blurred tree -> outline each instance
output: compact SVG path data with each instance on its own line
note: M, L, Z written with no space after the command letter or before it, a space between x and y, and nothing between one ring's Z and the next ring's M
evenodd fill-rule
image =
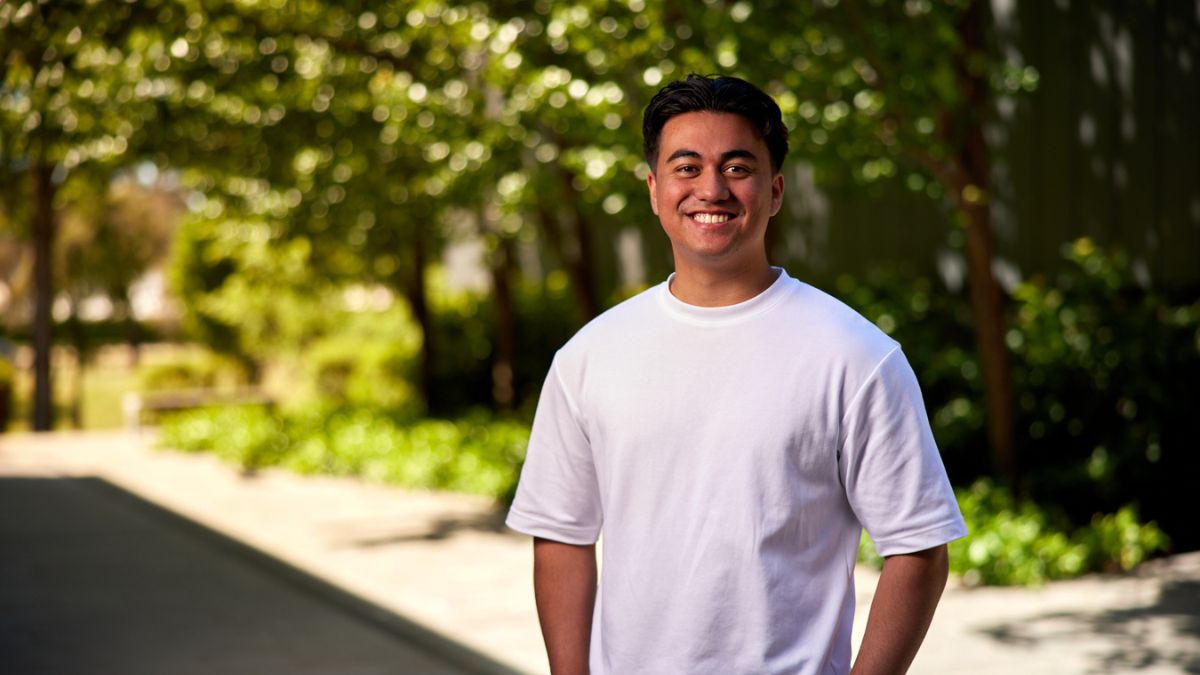
M77 364L70 406L73 427L82 428L82 382L96 346L89 337L80 308L88 301L107 301L111 318L124 324L132 362L137 362L141 336L133 310L131 293L134 283L165 258L182 206L176 194L161 185L143 185L129 173L113 179L104 172L95 176L80 176L63 186L63 201L71 206L60 211L61 232L55 247L52 267L57 278L55 283L70 310L66 323L68 339L74 349ZM78 170L85 173L89 167Z
M54 210L55 193L63 176L55 176L55 167L61 165L74 141L82 140L88 130L80 130L80 117L66 104L72 89L78 86L73 63L85 46L82 15L88 10L53 11L36 2L0 5L0 54L6 55L0 66L0 170L5 171L4 183L26 183L28 192L18 198L28 199L31 208L26 235L33 240L35 308L33 327L35 355L35 386L32 427L35 431L48 430L52 425L51 364L53 281L51 257L57 226ZM100 32L104 32L106 22L99 22ZM114 141L108 136L109 152Z
M131 291L137 281L166 258L183 206L181 199L173 189L157 180L157 172L151 165L143 165L138 171L150 179L144 185L135 173L127 172L115 177L104 174L73 181L63 187L64 202L71 206L62 211L62 233L55 265L61 276L57 284L75 304L91 297L104 297L110 304L113 319L124 323L132 362L137 362L140 338L133 311Z
M0 170L5 184L25 188L0 192L5 211L18 217L4 219L33 242L35 386L32 427L38 431L50 429L53 423L51 382L52 306L55 296L53 260L62 188L76 170L89 164L111 169L132 157L131 146L141 142L144 122L154 119L155 99L163 94L164 82L145 77L138 45L144 30L173 30L174 26L157 24L157 11L165 3L152 1L138 4L84 3L60 4L29 2L0 4Z
M438 409L438 363L464 355L438 352L426 274L449 242L467 237L484 241L493 294L492 395L497 407L515 406L515 346L521 342L513 290L521 278L564 270L585 320L620 295L615 242L625 232L641 233L648 279L668 271L671 258L641 195L648 169L640 154L639 110L660 85L691 72L729 72L762 84L780 100L797 155L816 167L819 179L862 186L899 177L955 211L965 232L977 341L987 391L989 432L996 468L1015 484L1009 379L999 290L991 274L988 155L983 129L993 94L1031 87L1034 74L995 55L988 42L986 4L977 1L826 0L814 3L537 1L481 3L350 1L153 0L133 5L4 5L0 22L6 44L2 146L6 170L24 173L34 204L52 204L52 190L82 163L145 161L181 169L191 213L176 248L176 285L187 300L188 321L204 338L254 363L277 353L282 343L297 349L331 329L310 298L337 298L332 289L362 283L383 285L407 301L423 335L420 379L427 406ZM38 233L52 233L53 211L37 210Z

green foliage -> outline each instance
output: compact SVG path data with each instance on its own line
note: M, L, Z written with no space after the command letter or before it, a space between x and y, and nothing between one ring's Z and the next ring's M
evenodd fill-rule
M172 416L163 425L161 443L169 447L190 451L209 451L228 461L236 462L248 471L277 464L285 457L290 446L290 440L284 432L282 421L262 406L230 406L187 412Z
M76 303L96 293L107 297L113 305L114 315L133 323L131 293L135 283L164 259L170 247L170 240L183 207L179 195L160 181L156 170L141 171L146 180L154 179L156 184L145 186L131 171L112 176L100 174L65 184L56 198L72 206L60 213L54 265L57 285Z
M993 485L986 479L956 493L970 535L950 544L951 570L963 576L965 583L997 585L1036 584L1046 580L1073 576L1089 570L1086 566L1091 557L1087 548L1064 533L1065 524L1028 500L1016 506L1007 490Z
M903 175L935 198L962 132L976 117L962 95L955 65L967 59L981 86L1002 94L1032 88L1037 76L1014 56L985 53L960 33L967 2L868 3L852 10L829 3L611 3L592 0L522 3L409 2L280 2L149 0L123 3L0 3L0 35L6 57L0 80L0 170L12 174L0 184L0 212L27 222L24 171L39 162L54 168L61 202L83 213L90 193L133 167L157 166L178 179L190 213L174 251L174 286L183 298L188 335L248 363L321 337L329 285L380 284L405 297L448 242L479 238L493 251L501 241L534 251L537 266L514 275L547 278L556 271L579 268L588 296L611 298L620 291L610 242L628 231L662 242L642 203L646 173L636 121L643 105L662 84L693 72L738 74L760 83L779 99L795 150L822 175L865 184ZM75 247L81 261L103 252L140 261L152 237L131 237L133 217L116 206L84 223L114 236L78 238L106 246ZM490 389L473 326L467 351L441 350L437 379L444 384L462 374L467 395L451 403L468 406ZM89 281L124 289L138 265L77 265L103 277ZM532 389L545 351L516 368L519 397ZM647 279L664 276L670 256L646 255ZM521 335L554 335L522 325Z
M570 292L569 284L564 273L559 272L549 275L543 284L523 283L516 290L516 306L519 324L517 358L516 364L518 400L534 401L541 390L543 379L548 371L555 352L564 344L584 322L579 306Z
M247 375L238 362L214 353L205 351L200 353L183 353L140 366L137 373L138 387L141 391L156 391L186 389L227 387L247 384Z
M1095 515L1088 525L1072 530L1068 518L1054 508L1041 507L1027 500L1017 504L1008 490L982 478L966 489L956 490L956 496L969 531L969 536L949 543L950 568L969 585L1036 585L1049 580L1067 578L1094 571L1128 571L1151 555L1166 550L1170 540L1154 522L1140 523L1136 507L1127 504L1111 515ZM859 560L878 568L883 562L865 533L860 546Z
M414 387L416 360L421 344L420 335L406 308L398 303L383 310L343 313L337 325L330 326L325 334L315 338L294 357L301 374L297 394L292 397L298 405L366 407L404 413L415 417L422 412L423 403Z
M434 337L439 351L436 376L439 399L444 410L463 410L492 404L491 359L497 347L495 306L490 297L482 294L439 290L434 296ZM566 342L582 323L582 318L563 273L555 272L540 284L525 279L513 289L517 328L514 385L517 401L531 404L535 401L555 351Z
M1200 378L1200 303L1191 298L1183 304L1137 286L1129 262L1122 253L1101 250L1085 238L1066 247L1069 269L1053 284L1036 277L1017 286L1009 310L1013 318L1007 337L1013 366L1019 459L1026 481L1022 487L1035 501L1061 509L1076 526L1086 524L1095 512L1114 512L1134 500L1187 551L1200 545L1196 529L1190 524L1189 481L1200 472L1200 456L1190 450L1199 434L1191 383ZM842 279L835 292L901 343L921 382L932 425L953 484L965 485L988 472L981 371L970 346L972 339L966 298L932 286L927 280L894 273L882 273L864 282Z
M1114 514L1094 515L1090 527L1080 533L1081 543L1094 553L1092 559L1095 564L1111 571L1132 569L1156 553L1168 550L1170 543L1169 537L1153 523L1141 524L1137 507L1127 504Z
M330 413L317 408L281 416L261 407L226 407L183 413L168 420L162 428L161 445L187 451L210 451L249 470L276 465L302 473L362 476L366 479L411 488L448 490L489 496L502 501L512 499L528 439L528 427L518 422L494 419L478 414L452 420L427 419L402 423L387 415L363 409L347 409Z
M191 220L177 243L176 284L183 298L190 333L219 351L256 362L273 362L289 372L285 403L364 406L415 416L430 408L416 389L422 345L420 330L407 306L390 284L367 284L321 277L301 258L289 264L287 255L273 257L219 238L219 232ZM452 414L493 403L491 371L498 336L495 301L484 292L448 289L442 267L435 266L426 274L434 360L433 387L438 412ZM563 273L554 271L544 282L517 278L512 288L516 323L516 396L518 403L536 395L554 352L583 321ZM214 255L221 261L239 260L228 267L208 265L214 247L227 252Z
M1095 510L1110 510L1135 498L1189 548L1200 543L1187 516L1189 482L1200 470L1200 459L1193 450L1198 432L1193 384L1200 376L1200 301L1178 304L1158 293L1142 290L1135 282L1128 259L1120 252L1105 251L1083 238L1064 249L1074 269L1053 285L1036 278L1020 285L1015 292L1015 322L1007 337L1015 361L1014 376L1026 462L1031 466L1027 486L1033 495L1055 499L1082 519Z
M232 260L209 253L209 244L214 235L202 228L185 221L173 241L168 274L173 293L181 300L183 330L192 339L218 352L245 357L246 351L242 346L237 323L228 323L205 309L204 297L217 291L236 269Z
M193 336L216 350L247 359L262 360L268 355L278 355L281 350L293 350L327 331L347 315L340 289L332 280L323 278L310 268L312 245L304 239L294 239L288 242L272 242L269 224L260 222L239 222L237 227L220 227L208 222L192 219L185 222L175 245L171 284L183 301L185 326Z

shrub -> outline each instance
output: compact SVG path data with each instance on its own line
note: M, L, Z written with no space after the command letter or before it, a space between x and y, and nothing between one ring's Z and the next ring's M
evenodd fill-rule
M229 385L241 385L247 383L248 375L240 364L231 358L210 352L189 352L180 354L159 362L142 365L138 369L138 380L139 388L144 391L157 391L177 389L210 388Z
M288 454L291 444L280 420L266 408L259 406L222 406L175 414L166 418L161 430L160 443L180 450L212 452L223 459L236 463L248 471L277 464Z
M1094 516L1090 527L1081 532L1082 542L1091 554L1090 562L1093 569L1102 569L1108 571L1129 571L1157 552L1167 550L1171 540L1152 522L1144 525L1140 522L1137 507L1128 505L1113 514Z
M1022 493L1065 514L1073 526L1087 525L1093 513L1118 513L1125 504L1138 501L1144 514L1161 524L1181 551L1200 547L1200 530L1191 525L1190 484L1200 472L1200 454L1190 450L1200 430L1191 383L1200 378L1200 302L1185 295L1184 303L1137 286L1128 258L1119 251L1104 251L1084 238L1063 249L1070 267L1052 283L1038 276L1019 284L1010 300L1007 344L1011 351L1018 460L1023 473ZM879 272L864 282L843 277L836 286L838 295L900 341L921 383L933 430L953 484L966 485L989 473L981 372L976 358L967 299L923 279Z
M1084 238L1064 249L1073 269L1052 285L1037 277L1022 284L1015 291L1016 308L1008 342L1014 356L1014 376L1022 459L1028 468L1025 488L1037 499L1051 500L1065 508L1076 522L1084 521L1095 511L1110 511L1137 499L1151 516L1163 524L1186 551L1200 545L1200 535L1191 523L1190 485L1200 470L1200 456L1192 450L1199 430L1192 382L1200 378L1200 300L1184 305L1137 286L1127 257L1119 251L1103 251Z
M413 384L421 340L419 331L403 304L398 303L384 311L347 313L339 326L309 343L298 357L300 376L294 403L301 406L340 407L367 407L406 412L413 417L419 414L424 407Z
M950 569L969 585L1036 585L1048 580L1072 577L1088 572L1129 570L1155 553L1166 549L1169 540L1156 523L1139 523L1136 507L1128 505L1109 515L1096 515L1088 525L1071 531L1070 521L1061 512L1025 501L1017 505L1008 490L982 478L966 489L956 489L956 495L969 531L968 537L949 543ZM883 562L865 533L860 546L860 561L879 568Z
M437 410L458 412L493 404L491 367L496 346L497 324L495 305L490 296L463 292L453 293L444 290L433 294L433 327L437 358L435 377ZM554 354L572 335L583 322L564 273L550 273L545 282L519 281L512 286L517 325L513 386L517 405L535 403Z
M160 445L187 451L210 451L249 470L267 466L279 466L302 473L362 476L366 479L411 488L448 490L489 496L504 502L512 499L528 439L528 427L516 421L494 419L479 413L452 420L427 419L409 423L368 409L346 409L325 414L313 408L281 417L262 408L232 407L193 411L169 418L163 426Z

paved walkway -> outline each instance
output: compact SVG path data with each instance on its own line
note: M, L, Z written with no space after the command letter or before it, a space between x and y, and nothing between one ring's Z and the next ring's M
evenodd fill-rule
M110 433L0 436L0 652L7 661L0 670L17 672L428 673L546 672L532 599L529 541L502 528L501 516L487 500L455 495L408 492L345 479L303 478L274 470L247 476L209 456L154 450L151 436ZM1200 553L1155 562L1130 575L1090 577L1034 589L964 589L950 586L912 673L922 674L1200 673ZM856 632L860 635L876 578L871 572L858 572L859 604Z
M284 569L133 497L97 478L0 477L0 538L5 554L0 560L0 668L5 673L312 673L420 673L460 675L476 672L442 657L363 612L331 602L329 598Z

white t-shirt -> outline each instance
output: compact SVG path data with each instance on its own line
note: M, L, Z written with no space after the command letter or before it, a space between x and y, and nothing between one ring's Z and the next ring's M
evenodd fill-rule
M522 533L572 544L594 544L603 530L601 578L594 615L590 657L592 674L753 673L848 673L854 604L853 571L862 526L867 529L882 555L921 551L967 534L932 436L915 376L895 341L839 301L781 272L772 286L754 298L729 307L705 308L685 304L669 292L669 280L619 305L588 324L557 353L542 391L520 484L506 523Z

